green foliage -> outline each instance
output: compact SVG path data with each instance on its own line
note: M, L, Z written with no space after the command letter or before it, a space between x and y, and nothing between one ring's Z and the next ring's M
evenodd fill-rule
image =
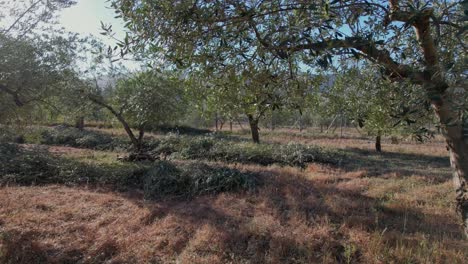
M152 129L152 132L161 133L173 133L185 135L201 135L211 133L211 131L207 129L197 128L188 126L180 125L171 126L167 125L160 125Z
M208 194L231 191L248 190L254 187L258 181L256 175L228 168L212 167L202 163L192 163L180 165L176 165L168 161L158 161L153 165L143 164L131 164L99 165L54 157L44 150L36 148L30 149L21 148L14 144L0 143L0 163L4 165L0 169L0 185L8 184L29 185L54 184L87 184L112 186L116 189L124 191L130 188L143 190L146 199L152 199L173 196L188 198L198 195Z
M183 178L179 177L180 172L172 163L165 161L159 161L150 169L145 173L143 183L144 196L147 199L155 198L164 196L168 194L172 194L179 195L183 194L183 186L187 185Z
M51 108L54 103L52 98L58 94L77 79L77 77L73 70L73 62L77 55L76 54L77 49L75 45L79 41L76 35L61 36L60 34L49 36L45 34L28 36L24 36L19 38L6 34L0 30L0 55L3 59L0 62L0 122L15 120L15 122L24 121L30 119L44 119L45 115L46 109Z
M168 72L164 73L144 72L136 75L131 78L120 80L110 96L110 103L114 109L119 109L122 116L130 126L137 128L151 129L164 124L170 123L180 117L183 112L184 96L181 83L176 76Z
M336 150L329 150L319 147L291 143L286 145L274 144L256 144L248 142L236 142L231 139L220 136L190 137L173 135L159 140L153 143L154 147L153 152L156 155L162 154L169 155L173 158L192 160L197 159L202 159L235 163L247 163L265 165L277 164L304 167L309 163L314 162L333 164L337 165L345 158L343 153Z
M147 172L144 176L144 183L143 187L145 198L150 199L156 199L170 195L175 196L189 197L197 195L212 194L222 192L252 189L257 183L257 179L254 174L247 173L243 173L235 169L212 167L202 163L193 163L177 166L167 161L157 161Z
M149 141L144 148L155 156L168 156L172 159L224 161L222 162L268 165L274 164L304 167L309 163L315 162L338 165L346 157L342 151L327 149L321 147L291 143L285 145L279 144L255 144L219 134L211 134L204 136L191 136L171 134L162 138ZM72 127L58 126L53 128L29 129L23 136L26 143L30 143L50 145L60 145L101 150L128 150L129 144L124 137L113 136L95 131L81 130Z
M129 143L127 139L121 136L112 136L108 134L91 130L80 130L70 126L60 125L52 128L40 127L29 127L20 129L16 129L9 127L3 127L0 131L0 142L37 144L52 145L58 145L82 148L86 148L100 150L127 150L129 146Z
M52 165L56 162L42 151L37 150L31 151L21 150L17 145L5 143L0 143L0 164L3 164L0 168L0 184L8 183L25 184L39 184L48 183L51 178L57 179L58 170Z
M22 148L17 145L8 143L0 143L0 163L3 164L0 170L0 185L7 184L31 185L42 184L109 184L114 186L118 189L124 189L128 187L139 186L138 180L142 174L144 166L136 165L122 165L124 164L98 166L94 164L82 163L77 161L55 157L50 155L45 149L37 147L35 148Z
M351 119L357 127L361 127L370 135L407 135L414 134L421 135L423 131L420 128L425 125L430 124L432 115L431 110L423 92L416 86L409 83L394 83L387 79L383 78L380 74L376 74L376 68L369 65L362 65L360 68L356 67L351 67L336 73L333 85L326 88L323 92L323 99L322 106L330 115L342 115Z
M115 146L117 146L118 139L106 134L88 130L80 130L75 128L63 126L58 126L52 129L46 129L41 132L41 136L40 143L48 145L63 145L67 146L76 147L96 149L111 149Z
M19 143L23 143L24 139L22 135L15 129L11 127L7 126L1 126L0 124L0 143L6 143L10 142Z

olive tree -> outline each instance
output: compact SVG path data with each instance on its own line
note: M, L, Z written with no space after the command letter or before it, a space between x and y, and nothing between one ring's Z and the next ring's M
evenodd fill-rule
M10 1L0 1L0 58L0 85L1 119L5 120L10 118L23 119L28 115L34 114L39 107L56 107L47 100L57 94L58 90L76 78L73 68L79 37L73 34L66 34L60 30L54 30L54 34L51 34L51 27L58 10L71 6L75 2L68 0L52 0Z
M135 152L139 152L143 151L143 139L145 131L161 124L169 123L180 117L183 112L184 106L184 96L182 84L178 77L169 73L161 74L163 73L147 72L142 72L128 78L123 78L117 81L115 87L109 89L106 96L102 96L102 91L98 90L93 93L88 93L87 96L91 101L107 109L123 126L133 146ZM137 129L138 135L133 132L132 128Z
M0 56L3 58L0 61L0 100L2 100L2 111L3 119L14 116L17 117L19 112L27 113L31 110L40 107L56 107L47 99L58 94L60 90L74 82L78 78L73 68L75 55L77 36L73 35L57 36L51 37L46 35L31 37L24 37L19 40L8 35L0 34Z
M397 134L409 134L421 141L433 134L426 128L432 121L429 114L429 106L421 96L414 97L419 94L414 91L420 88L409 83L398 83L392 82L384 77L370 65L362 65L359 67L355 66L347 67L335 72L332 84L321 91L323 102L323 106L329 114L336 115L341 114L352 120L358 128L362 128L370 135L375 136L375 150L381 152L381 137L386 135Z

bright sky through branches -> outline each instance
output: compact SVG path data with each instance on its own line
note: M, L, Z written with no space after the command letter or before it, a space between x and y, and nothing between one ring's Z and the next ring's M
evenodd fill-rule
M114 9L110 8L110 3L106 0L78 0L77 4L60 12L59 23L66 31L79 33L82 36L91 35L99 39L104 43L113 47L116 45L117 41L107 36L103 36L99 33L103 32L101 26L101 22L107 25L112 25L113 32L115 33L114 37L119 40L125 37L123 20L119 18L115 18L116 15ZM135 70L141 67L136 62L130 61L121 61L127 68Z
M78 0L76 5L61 11L59 22L67 31L81 33L79 34L86 35L91 34L103 40L107 44L113 44L114 42L105 37L100 38L100 32L102 32L101 26L101 22L108 24L112 24L117 38L122 38L124 35L123 28L123 22L121 19L115 18L114 10L110 8L107 0Z

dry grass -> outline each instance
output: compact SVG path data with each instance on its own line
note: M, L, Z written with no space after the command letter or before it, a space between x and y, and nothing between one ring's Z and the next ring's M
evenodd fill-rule
M237 169L261 173L263 185L255 191L204 196L184 201L169 200L154 202L144 201L139 193L118 193L81 187L72 188L61 186L23 187L12 186L0 188L0 262L8 260L12 263L257 263L465 263L468 258L468 242L463 239L453 205L452 187L445 161L439 160L444 150L438 142L425 147L412 144L395 146L395 151L380 155L364 152L358 141L353 141L360 148L356 150L356 163L339 169L313 164L304 170L290 167L223 164ZM62 148L50 150L56 154L82 159L93 159L107 161L112 154ZM335 139L318 139L319 143L337 144ZM356 147L349 142L345 142L352 151ZM396 148L408 149L396 154Z

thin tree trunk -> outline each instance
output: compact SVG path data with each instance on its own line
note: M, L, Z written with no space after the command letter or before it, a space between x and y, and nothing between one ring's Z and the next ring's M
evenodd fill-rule
M303 125L303 120L302 116L300 116L298 122L299 120L299 131L302 132L304 128Z
M274 131L275 128L274 115L272 111L271 118L271 125L270 123L271 127L271 131Z
M249 120L249 123L251 131L252 139L254 143L260 143L259 135L259 131L258 124L259 120L254 118L252 115L247 115Z
M121 123L130 139L135 149L135 151L139 151L140 149L140 145L138 140L135 136L130 127L121 114L114 109L114 108L107 104L103 101L91 95L88 95L88 98L93 102L109 110L118 120Z
M330 129L334 124L337 117L336 115L328 127L325 133L329 134L328 133L328 132Z
M229 121L230 130L232 133L233 129L233 124L232 120Z
M467 121L463 122L457 114L456 107L454 104L454 98L457 96L450 96L453 98L447 98L448 94L446 92L445 95L432 101L432 105L441 123L442 131L446 141L449 152L450 161L453 172L453 181L456 193L457 210L461 213L464 231L466 237L468 240L468 125Z
M341 115L340 122L340 138L344 137L343 136L343 115Z
M80 129L78 130L83 130L84 128L84 118L83 116L79 116L75 121L75 128Z
M121 115L116 116L116 117L122 125L123 125L124 129L131 140L132 143L134 147L137 152L140 150L140 143L138 139L135 136L133 132L128 124Z
M381 152L382 151L381 142L381 134L379 131L378 134L376 137L375 145L375 149L377 152Z
M242 125L242 124L239 119L237 119L237 123L238 123L242 131L244 129Z
M145 132L143 127L140 127L139 130L138 143L138 147L137 151L140 152L142 150L143 146L143 142L144 134Z
M223 120L218 121L220 122L220 126L219 130L222 130L225 123L225 121Z

